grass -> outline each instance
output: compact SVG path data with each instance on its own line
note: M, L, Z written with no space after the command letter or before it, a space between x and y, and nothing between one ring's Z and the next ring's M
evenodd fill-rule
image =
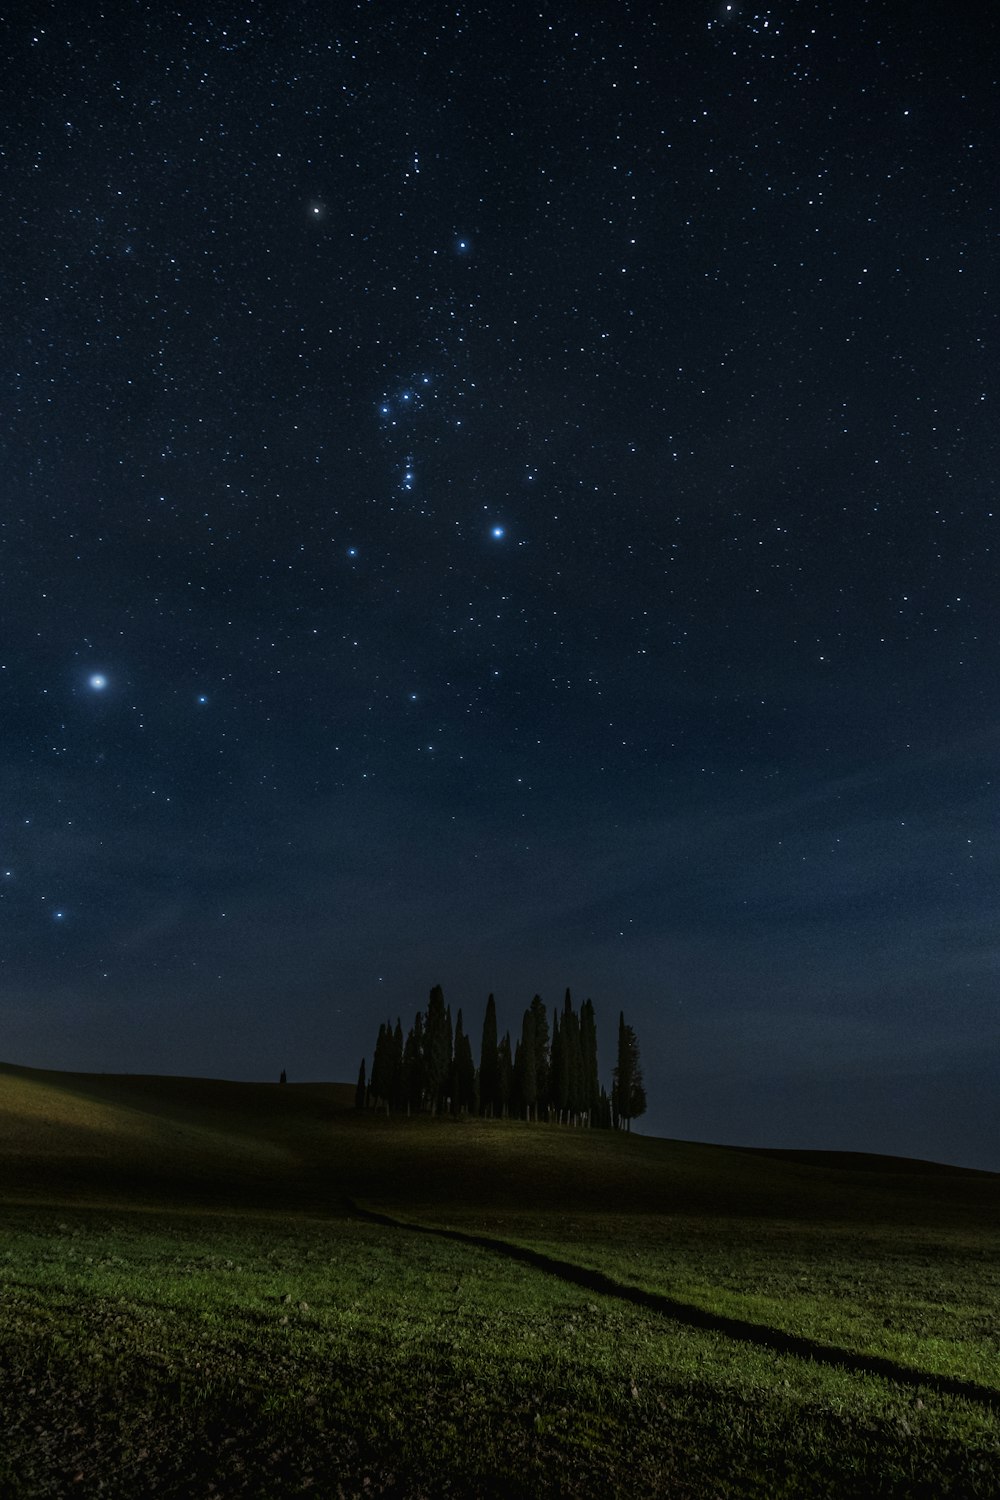
M488 1250L364 1222L345 1206L351 1195L413 1220L506 1238L704 1307L903 1361L916 1371L961 1375L1000 1390L997 1178L887 1163L810 1162L695 1145L491 1122L359 1120L348 1107L350 1089L45 1074L0 1067L0 1310L0 1495L391 1495L996 1496L1000 1419L987 1405L796 1358L684 1325L612 1296L600 1295Z
M629 1218L625 1227L614 1215L592 1214L546 1228L520 1214L507 1218L462 1216L462 1227L501 1234L510 1241L598 1270L627 1285L662 1294L698 1309L805 1337L865 1356L884 1357L916 1370L1000 1387L1000 1269L996 1237L966 1231L901 1233L895 1226L809 1223L699 1216L670 1219L641 1214Z

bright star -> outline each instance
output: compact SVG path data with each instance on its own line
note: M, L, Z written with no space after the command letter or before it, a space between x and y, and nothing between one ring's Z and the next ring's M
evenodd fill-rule
M104 674L96 673L89 676L89 686L95 691L102 691L107 687L108 679Z
M505 527L498 525L493 527L492 528L490 534L494 539L501 540L505 535Z

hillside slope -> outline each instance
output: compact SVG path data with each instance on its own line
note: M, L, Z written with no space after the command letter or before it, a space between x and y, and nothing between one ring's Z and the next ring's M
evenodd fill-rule
M1000 1228L1000 1177L930 1164L881 1158L762 1152L624 1134L485 1120L393 1119L353 1111L353 1087L334 1084L263 1084L192 1078L62 1073L0 1064L0 1197L13 1201L212 1205L216 1207L341 1212L349 1196L439 1218L604 1213L867 1224Z

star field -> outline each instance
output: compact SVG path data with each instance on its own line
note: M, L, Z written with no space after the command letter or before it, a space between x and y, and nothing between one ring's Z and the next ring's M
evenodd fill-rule
M998 665L996 23L973 11L889 4L500 7L254 4L35 8L5 32L2 364L0 954L9 1060L43 1066L350 1079L383 1016L411 1016L434 983L476 1015L493 989L505 1028L538 991L553 1005L568 984L611 1020L624 1004L643 1046L652 1130L707 1139L904 1151L997 1168Z

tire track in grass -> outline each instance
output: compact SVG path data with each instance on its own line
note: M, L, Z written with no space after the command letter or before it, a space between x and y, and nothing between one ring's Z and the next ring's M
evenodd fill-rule
M724 1315L619 1281L605 1274L504 1239L398 1218L347 1199L349 1211L369 1221L387 1227L436 1237L494 1252L601 1295L623 1300L693 1329L719 1333L743 1343L827 1365L874 1376L908 1387L921 1388L939 1395L959 1397L1000 1414L1000 1390L963 1378L924 1371L883 1356L862 1354L766 1325Z

